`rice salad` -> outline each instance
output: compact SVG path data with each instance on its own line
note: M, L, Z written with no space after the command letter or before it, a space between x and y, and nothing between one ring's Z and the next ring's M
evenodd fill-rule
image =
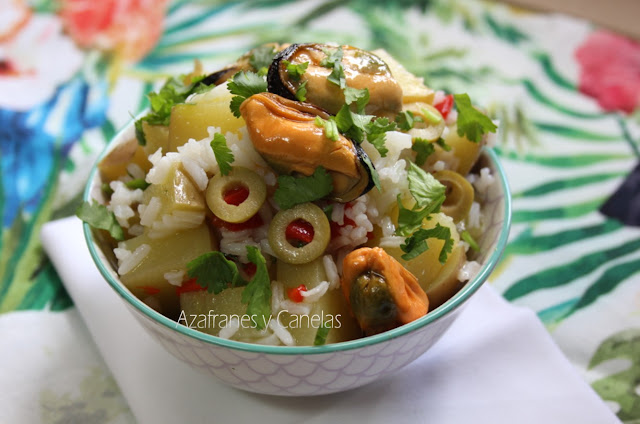
M349 46L311 43L259 46L220 71L205 74L197 61L193 73L170 79L159 91L149 94L151 110L135 122L136 137L113 148L98 164L102 185L92 197L99 200L81 205L77 215L94 228L123 284L150 307L181 324L226 339L269 345L317 345L345 341L380 333L418 319L445 302L479 272L480 265L473 260L479 248L475 240L484 232L483 195L496 181L490 170L476 165L481 147L489 142L497 126L471 103L468 95L433 91L381 49L371 52Z

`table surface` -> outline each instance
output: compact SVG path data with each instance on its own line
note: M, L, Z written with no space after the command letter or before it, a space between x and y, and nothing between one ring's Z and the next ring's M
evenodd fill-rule
M0 358L10 357L17 365L6 372L18 375L27 369L38 379L16 389L35 405L22 422L69 422L98 412L104 422L132 422L132 417L91 342L73 346L75 339L89 340L55 270L42 252L38 234L44 222L73 214L93 161L116 131L148 104L145 93L159 86L167 75L188 72L197 57L207 70L216 70L252 47L268 41L328 40L371 49L383 47L432 87L454 93L466 92L500 122L501 132L495 149L505 166L513 194L513 224L508 247L490 282L508 301L533 309L564 353L594 390L606 401L623 421L640 420L639 372L640 368L640 223L638 159L640 155L640 44L580 19L525 11L494 3L409 0L390 2L359 0L295 2L289 0L194 3L178 0L170 3L123 1L117 11L109 1L99 7L83 8L84 0L74 0L57 5L46 1L32 2L31 9L19 1L4 5L0 20L0 231L0 333L13 351L0 350ZM15 357L41 348L40 360L22 363ZM0 411L21 406L5 404L0 397Z

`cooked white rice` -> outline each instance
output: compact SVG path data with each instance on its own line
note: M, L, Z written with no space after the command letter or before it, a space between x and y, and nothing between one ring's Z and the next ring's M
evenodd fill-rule
M282 325L281 325L277 319L272 319L269 323L269 328L271 328L276 336L283 344L287 346L291 346L295 345L295 341L292 336L286 328Z
M170 214L166 214L161 217L161 219L154 221L148 234L150 238L155 239L166 237L179 231L195 228L203 223L205 216L205 212L175 210Z
M464 265L460 269L458 273L458 281L465 282L471 280L476 276L482 267L478 262L474 261L466 261Z
M185 270L173 270L175 271L171 271L165 272L163 276L168 283L174 286L178 286L178 287L182 286L182 284L184 277L186 273Z
M126 274L140 264L143 259L148 255L152 248L147 244L142 244L132 252L123 247L119 247L113 250L115 254L118 259L118 274L122 276Z
M240 323L237 317L232 317L226 324L226 326L222 327L219 332L218 337L225 339L229 339L236 334L240 327Z
M318 301L329 289L330 285L328 281L322 281L315 287L311 289L305 291L301 291L300 295L301 294L303 298L303 302L308 303L314 303Z
M120 226L124 228L129 228L129 219L135 216L133 205L142 202L144 193L141 189L132 190L126 187L125 183L116 180L110 183L110 187L113 191L110 201L106 208L113 212Z
M336 289L340 286L340 278L338 273L336 264L331 255L323 255L323 261L324 269L328 279L329 283L329 290Z
M148 227L152 226L154 221L157 219L162 206L161 202L159 198L154 196L149 201L147 205L142 204L138 206L138 210L140 217L140 224Z

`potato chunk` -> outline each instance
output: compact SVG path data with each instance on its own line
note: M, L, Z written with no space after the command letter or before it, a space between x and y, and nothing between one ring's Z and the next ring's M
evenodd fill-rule
M145 204L148 204L153 197L157 197L162 204L158 217L178 211L205 212L205 201L203 193L201 192L184 172L182 166L174 164L170 170L166 179L160 184L151 184L145 191Z
M408 262L401 258L404 253L399 247L384 247L385 251L396 259L408 270L417 277L421 286L428 296L431 310L443 303L459 289L460 285L457 276L458 271L466 259L465 251L459 244L460 238L454 223L452 219L441 213L430 215L431 219L424 221L423 228L428 229L432 228L439 224L450 229L453 240L453 248L444 265L439 262L439 254L444 244L443 240L432 238L427 240L428 250Z
M128 251L133 251L143 244L149 245L151 249L147 256L134 268L120 278L122 282L134 295L143 300L151 295L159 300L163 314L172 317L176 317L179 311L178 298L176 294L176 287L168 283L164 276L165 272L185 270L188 262L204 253L217 249L217 242L205 224L196 228L179 232L160 239L153 239L145 234L135 237L124 242L124 246Z
M168 151L177 151L178 147L184 145L191 138L199 140L208 136L208 126L219 127L223 135L229 132L237 133L240 128L245 125L244 120L233 115L229 107L232 96L226 87L225 83L207 92L194 98L192 102L175 105L172 109L169 128L169 142Z
M131 139L117 146L102 159L98 165L98 169L102 178L103 182L108 182L116 180L121 177L127 175L127 166L131 163L137 164L146 173L151 168L151 164L148 160L147 155L144 151L143 147L138 144L136 139Z
M149 124L145 121L143 121L142 126L145 137L146 143L143 149L148 156L156 152L158 148L162 148L162 152L166 154L169 144L169 127L161 125L153 125Z
M326 343L334 343L356 339L362 337L362 332L352 315L342 291L338 289L328 290L318 301L314 303L309 316L301 316L285 313L280 314L280 322L285 326L295 339L297 345L312 345L318 328L323 321L335 326L329 331ZM321 257L311 262L298 265L288 264L281 261L277 261L277 280L284 285L286 299L286 290L304 284L308 290L314 288L321 282L328 280Z
M180 295L180 307L184 313L179 316L179 323L189 327L211 335L218 336L222 327L226 326L234 319L239 323L239 330L231 337L235 340L248 341L253 341L265 336L260 330L253 328L253 324L250 320L250 316L246 314L247 305L241 302L243 287L228 288L215 295L206 291L188 292Z

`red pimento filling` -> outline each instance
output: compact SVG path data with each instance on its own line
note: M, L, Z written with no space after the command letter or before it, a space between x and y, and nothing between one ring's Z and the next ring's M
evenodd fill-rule
M312 225L306 221L298 219L291 222L287 227L285 231L285 236L288 242L293 246L298 247L302 247L312 242L314 237L314 229Z
M152 286L139 286L137 287L141 289L148 295L155 295L159 293L160 293L160 289L157 288Z
M454 101L453 95L449 94L433 106L440 112L445 120L452 109Z
M302 284L297 287L288 289L287 292L288 297L293 301L299 303L303 301L304 299L304 295L303 297L302 292L306 292L307 290L306 285Z
M206 289L198 284L196 279L194 278L186 281L182 283L182 286L178 287L176 287L176 293L178 296L184 293L202 291L206 290Z
M238 186L228 190L224 193L223 200L228 204L232 205L237 206L244 202L249 196L249 191L246 187L242 186Z

